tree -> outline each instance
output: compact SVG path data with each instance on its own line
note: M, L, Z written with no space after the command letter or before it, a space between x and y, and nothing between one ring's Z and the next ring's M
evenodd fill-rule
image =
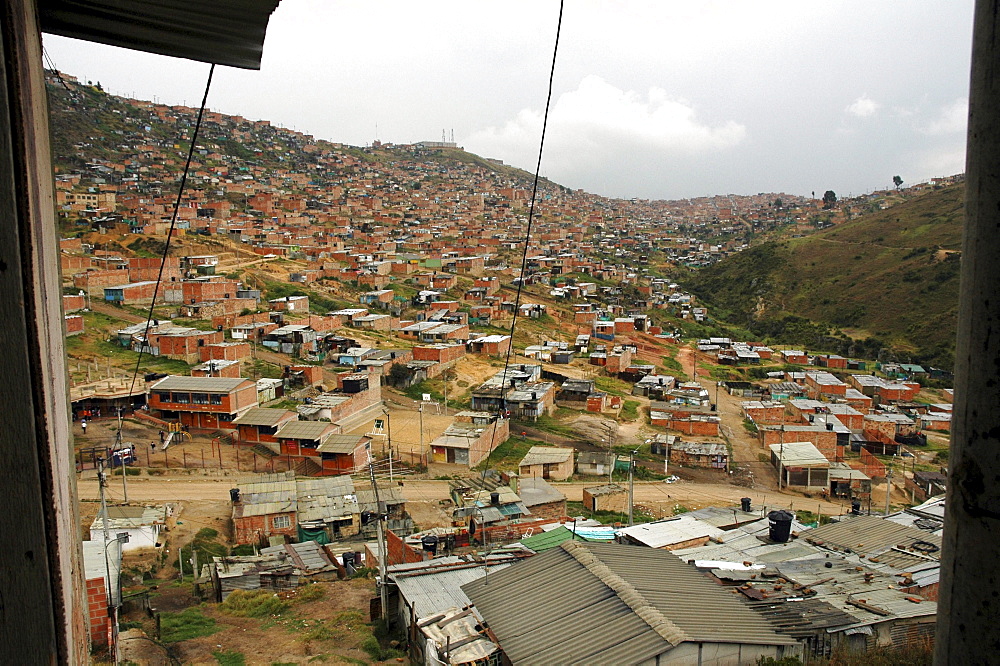
M833 206L837 201L837 196L833 190L827 190L824 194L822 199L825 208L829 208Z
M897 190L900 188L904 181L903 180L899 175L897 175L893 177L893 182Z

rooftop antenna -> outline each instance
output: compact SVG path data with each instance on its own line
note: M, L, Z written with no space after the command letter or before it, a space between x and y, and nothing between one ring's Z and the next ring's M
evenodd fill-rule
M444 129L442 129L442 143L446 142L446 133Z
M452 127L451 132L450 139L453 144L455 141L454 130Z

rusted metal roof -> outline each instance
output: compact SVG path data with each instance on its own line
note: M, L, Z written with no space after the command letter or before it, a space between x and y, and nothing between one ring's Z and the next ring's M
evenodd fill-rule
M213 0L209 2L192 2L184 0L38 0L40 26L43 32L152 53L248 69L259 69L264 38L269 19L280 0Z

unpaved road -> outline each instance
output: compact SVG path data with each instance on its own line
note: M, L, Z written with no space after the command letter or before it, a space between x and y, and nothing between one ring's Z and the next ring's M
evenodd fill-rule
M780 494L772 490L748 489L723 483L712 484L681 481L671 484L659 482L635 482L635 504L657 509L657 515L664 514L675 504L681 504L690 509L708 506L738 506L741 497L750 497L755 508L759 506L797 508L815 511L819 506L826 515L838 515L844 512L844 507L840 504L788 493ZM221 477L215 478L182 474L175 476L149 477L129 477L129 497L133 502L200 501L216 501L228 499L228 490L236 485L236 477ZM404 486L404 495L408 501L434 503L449 498L448 481L407 479ZM581 501L583 488L600 484L595 482L552 483L555 487L566 495L569 501ZM92 478L78 479L78 491L81 500L96 500L99 496L97 481Z

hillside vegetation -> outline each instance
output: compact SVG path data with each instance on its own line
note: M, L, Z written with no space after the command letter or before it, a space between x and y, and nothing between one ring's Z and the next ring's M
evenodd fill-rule
M923 362L950 368L953 361L957 317L964 186L957 185L930 192L899 205L802 238L761 244L686 277L683 283L709 306L714 316L747 329L763 338L815 348Z

